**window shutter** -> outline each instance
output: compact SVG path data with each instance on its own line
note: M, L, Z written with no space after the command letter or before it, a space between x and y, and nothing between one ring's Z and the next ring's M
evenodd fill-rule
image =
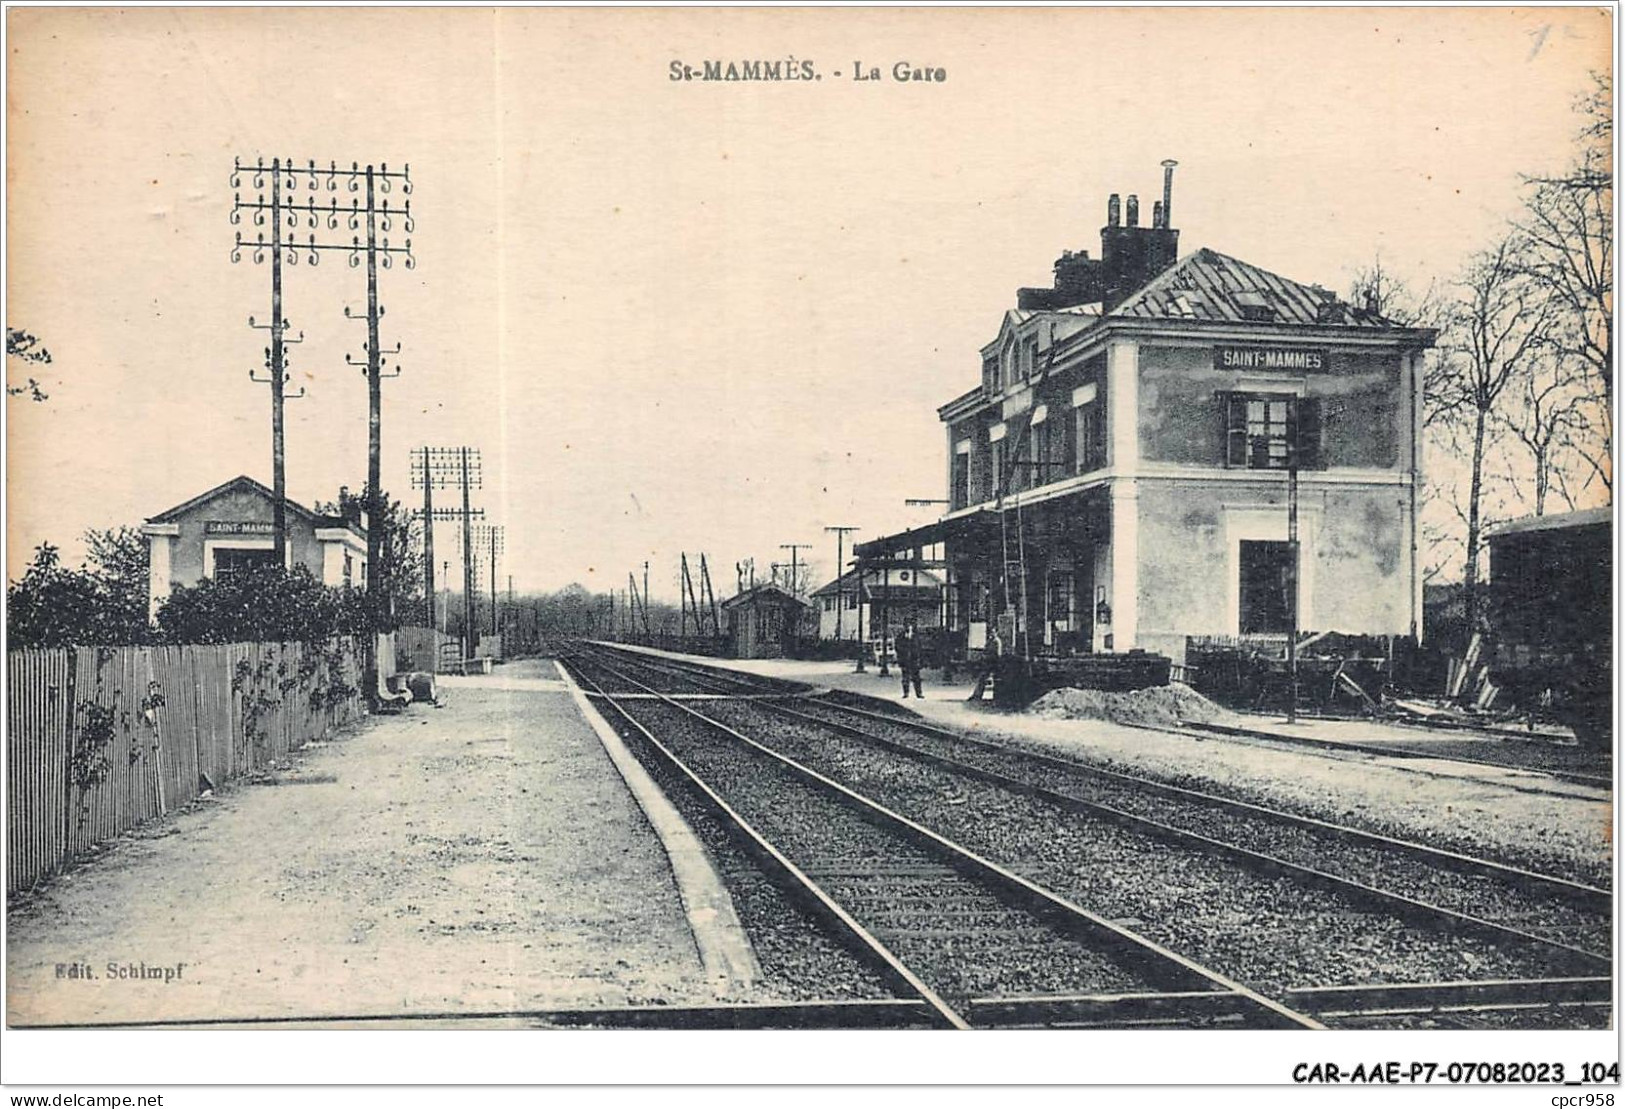
M1320 398L1299 398L1296 403L1296 444L1297 462L1300 469L1322 469L1321 450L1322 431L1321 404Z
M1245 397L1237 393L1225 391L1217 394L1223 426L1226 466L1242 468L1247 467L1247 431Z

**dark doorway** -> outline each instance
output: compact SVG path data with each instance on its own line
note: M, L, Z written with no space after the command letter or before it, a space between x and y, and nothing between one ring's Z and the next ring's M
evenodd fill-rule
M1290 585L1292 578L1292 543L1276 541L1244 541L1240 543L1240 629L1241 634L1289 632L1292 615Z

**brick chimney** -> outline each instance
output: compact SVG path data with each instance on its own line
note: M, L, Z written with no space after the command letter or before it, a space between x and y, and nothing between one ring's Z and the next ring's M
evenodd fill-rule
M1023 310L1054 310L1102 301L1108 312L1177 261L1179 232L1171 228L1173 159L1163 162L1164 174L1163 200L1154 203L1151 227L1139 227L1139 204L1137 195L1128 195L1125 220L1121 195L1113 192L1108 199L1106 225L1101 228L1101 258L1092 260L1088 251L1065 251L1055 263L1053 288L1018 288L1016 305Z
M1128 199L1128 216L1125 227L1117 223L1115 205L1108 205L1108 223L1101 230L1102 247L1101 276L1103 310L1109 312L1173 264L1178 258L1178 231L1169 227L1172 204L1172 181L1173 161L1163 162L1165 170L1163 200L1154 204L1152 226L1138 227L1138 197L1131 195Z

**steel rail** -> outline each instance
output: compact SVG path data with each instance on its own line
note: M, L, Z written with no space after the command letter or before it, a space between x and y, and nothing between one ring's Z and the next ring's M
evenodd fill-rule
M1493 877L1519 888L1544 890L1589 911L1612 912L1614 897L1610 890L1556 876L1348 826L1132 774L1012 747L914 719L815 698L807 698L808 703L831 711L850 714L960 744L965 744L1008 758L1084 776L1111 780L1149 792L1254 816L1421 859L1451 869ZM702 676L712 672L709 668L675 664L685 675ZM735 676L715 674L718 679L737 683Z
M1166 977L1171 971L1188 982L1193 977L1245 998L1254 1013L1259 1013L1278 1027L1323 1028L1319 1022L1163 946L1091 912L1048 889L944 837L938 833L771 748L684 703L667 698L667 703L791 770L795 775L842 799L875 822L903 832L916 841L925 844L958 869L968 871L987 884L997 884L1020 899L1127 956L1151 975ZM600 659L596 663L620 678L650 692L654 690Z
M1227 737L1281 743L1335 751L1347 751L1389 758L1447 761L1494 769L1545 775L1558 780L1600 789L1612 790L1613 778L1581 772L1494 761L1457 754L1443 755L1408 746L1380 746L1372 743L1344 742L1314 737L1272 733L1264 734L1256 730L1210 722L1191 722L1184 727ZM1520 791L1567 796L1572 795L1526 786L1509 786ZM1407 739L1397 743L1415 742Z
M1614 899L1610 890L1544 873L1348 826L1132 774L1012 747L919 721L809 697L807 701L821 709L852 714L957 743L962 743L1008 757L1083 776L1106 779L1173 798L1214 806L1408 855L1457 870L1494 877L1521 888L1538 888L1591 911L1611 911Z
M1600 1005L1612 1002L1612 979L1608 977L1581 977L1571 978L1377 984L1373 985L1293 988L1285 992L1294 1002L1327 1017L1380 1016L1415 1014L1437 1011L1488 1011L1557 1005Z
M597 692L670 766L691 783L712 810L722 816L726 825L736 830L753 853L770 861L784 878L791 891L813 906L817 913L847 936L859 953L878 965L883 975L929 1006L938 1022L954 1029L969 1029L969 1023L824 890L740 814L676 754L584 672L575 658L563 660L575 673L576 678ZM655 692L598 660L595 664L650 692Z
M1252 869L1309 882L1408 919L1425 918L1454 930L1470 932L1501 941L1511 941L1556 949L1576 959L1606 968L1613 964L1609 957L1488 920L1436 905L1169 824L1102 803L1045 787L867 732L853 726L827 720L772 703L757 702L764 709L817 724L905 756L914 757L1015 792L1026 794L1063 808L1104 817L1129 828L1149 833L1159 838L1230 857Z
M1456 762L1466 765L1542 775L1575 784L1612 790L1612 778L1572 771L1498 762L1458 755L1443 756L1412 747L1388 747L1359 743L1347 743L1310 737L1281 734L1261 734L1252 730L1211 723L1190 722L1177 728L1162 727L1146 724L1125 724L1121 726L1186 736L1199 731L1234 739L1274 742L1334 752L1349 752L1402 759ZM620 645L601 644L612 649L643 658L654 659L693 674L708 673L723 681L742 684L757 676L727 674L720 669L675 659L629 651ZM1519 792L1568 797L1574 795L1533 786L1502 784ZM1435 772L1404 766L1409 771L1439 776ZM853 706L836 706L849 711L866 712ZM874 714L890 720L885 714ZM790 679L771 679L786 682Z

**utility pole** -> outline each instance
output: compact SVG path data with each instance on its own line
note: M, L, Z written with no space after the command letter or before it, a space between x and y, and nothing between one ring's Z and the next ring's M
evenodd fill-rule
M472 512L470 498L471 460L469 447L461 447L460 452L462 503L462 546L464 566L464 659L474 658L477 647L477 634L474 627L472 522ZM478 467L477 452L472 462ZM473 480L480 480L476 469Z
M491 633L494 638L499 632L499 557L505 550L505 526L486 523L475 529L474 543L478 552L488 558L491 607Z
M1288 402L1288 531L1289 563L1287 589L1290 614L1287 648L1287 657L1290 685L1287 723L1295 723L1299 686L1297 643L1299 635L1299 586L1300 564L1299 535L1299 466L1297 432L1296 405Z
M465 651L463 657L473 657L474 643L470 630L472 626L470 551L471 520L484 518L484 509L472 509L470 489L482 487L481 461L479 449L466 447L438 448L425 446L410 452L413 488L424 488L424 507L415 512L424 523L426 561L430 598L434 596L433 588L432 529L435 520L461 520L464 563L465 626L464 631ZM432 488L460 488L462 492L462 508L432 506ZM443 563L442 581L447 592L446 617L449 623L449 566Z
M844 587L840 584L844 576L844 535L859 529L852 526L825 526L824 531L837 533L837 567L836 626L835 630L837 642L843 640Z
M302 331L297 339L287 339L285 333L290 326L283 316L283 203L284 163L276 158L268 168L261 162L249 171L236 158L231 183L235 198L230 218L233 224L240 224L243 210L252 211L254 225L264 228L269 220L271 239L267 244L262 230L251 244L244 241L241 232L236 232L230 261L241 262L243 246L253 246L253 262L265 262L268 245L271 269L271 319L268 325L259 325L253 316L249 317L249 327L269 332L270 345L264 355L267 377L259 379L251 369L250 380L271 386L272 426L273 548L276 565L286 568L287 560L284 400L305 396L303 387L290 397L285 390L290 376L284 346L304 341ZM242 204L240 192L243 172L251 172L258 199L254 204ZM270 175L271 201L266 205L264 191L266 174ZM288 260L297 263L297 250Z
M689 610L693 610L696 638L703 633L703 625L700 613L699 599L695 592L693 580L685 552L681 552L680 559L681 588L680 593L680 603L682 607L680 613L679 638L686 636L686 617Z
M709 573L706 555L702 552L700 557L701 599L707 604L712 618L712 633L718 636L722 634L720 624L720 613Z
M799 549L810 549L811 544L802 544L790 543L788 544L780 544L780 549L790 549L792 556L790 574L791 596L799 596L798 567L797 554Z
M378 334L379 318L385 313L377 300L377 267L391 268L394 255L401 255L406 269L416 268L409 237L392 247L388 238L398 217L407 236L415 229L409 200L393 210L387 199L379 205L376 192L390 193L398 182L404 195L412 193L409 166L389 172L387 164L361 166L353 161L349 170L340 170L333 161L325 171L309 160L305 169L296 169L292 162L274 158L268 168L260 158L252 168L243 166L240 158L234 159L232 223L239 223L243 211L252 212L256 226L262 227L269 211L272 225L269 245L262 230L250 243L237 231L231 256L233 263L240 260L243 247L251 247L255 262L262 261L267 245L271 249L273 296L271 379L273 386L273 524L276 558L285 564L286 538L282 432L282 394L287 372L282 359L281 262L296 265L302 252L314 267L324 251L345 251L353 268L365 260L367 272L367 361L361 364L346 356L347 364L365 365L369 387L368 518L367 594L374 631L386 621L388 600L381 570L387 555L381 484L381 377L399 375L399 369L385 376ZM335 196L325 208L315 203L318 191L337 192L342 179L350 193L358 193L365 181L366 207L356 198L342 211ZM267 204L262 190L254 202L244 202L239 191L244 173L252 174L254 189L263 190L267 167L271 177L271 201ZM317 227L336 231L342 214L351 232L350 241L317 241ZM290 230L304 221L309 233L302 244L291 233L285 245L281 236L284 211ZM375 652L368 651L368 698L378 689ZM284 201L283 190L295 191L304 179L309 195L305 204ZM366 245L357 233L365 222ZM346 306L345 316L356 319ZM379 227L385 234L380 246Z
M434 558L433 535L434 514L432 494L433 483L427 479L422 482L424 495L423 520L424 567L426 578L426 599L430 607L429 616L429 626L434 627L435 592L434 587ZM423 464L423 472L426 476L429 471L429 449L426 445L422 450Z

